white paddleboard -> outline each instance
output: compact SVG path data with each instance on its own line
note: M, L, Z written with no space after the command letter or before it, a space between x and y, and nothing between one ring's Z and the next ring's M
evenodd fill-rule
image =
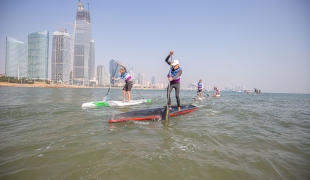
M146 101L136 100L131 100L130 102L116 101L108 101L111 107L112 106L122 106L135 105L140 104Z
M96 101L84 103L82 104L82 108L93 108L97 107L114 106L122 106L135 105L140 104L146 102L151 102L151 99L140 99L138 100L131 100L130 102L114 101Z
M202 97L193 97L192 99L196 101L200 101L207 98L204 97L200 98Z

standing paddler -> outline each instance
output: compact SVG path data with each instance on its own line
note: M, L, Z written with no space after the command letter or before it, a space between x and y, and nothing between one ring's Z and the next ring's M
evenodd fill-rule
M128 99L127 103L128 102L130 102L131 96L130 90L132 89L133 83L131 75L128 73L127 72L126 68L118 62L116 63L120 66L121 66L120 70L119 71L121 75L119 76L121 77L116 78L112 77L113 81L114 80L124 79L125 83L125 85L124 85L122 93L123 93L123 102L126 102L126 93L126 91L128 95Z
M180 110L180 100L179 96L180 88L180 77L182 73L182 68L180 68L178 60L173 60L172 63L169 59L174 53L174 51L172 49L169 54L165 60L166 63L171 66L171 69L169 71L167 76L170 83L167 88L167 94L169 110L171 110L171 100L170 96L172 89L175 89L175 95L177 103L178 109L179 112Z
M201 79L200 79L197 85L198 91L197 89L198 95L201 99L202 97L202 91L204 87L204 86Z

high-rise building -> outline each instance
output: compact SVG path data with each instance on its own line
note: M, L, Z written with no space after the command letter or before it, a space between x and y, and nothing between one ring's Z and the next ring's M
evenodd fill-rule
M101 66L97 66L97 75L98 85L103 86L107 85L106 84L106 75L104 66L100 65Z
M90 58L90 54L91 50L90 46L91 38L91 21L90 14L86 9L85 11L83 3L79 2L78 4L78 8L76 16L75 26L74 49L73 75L73 83L76 84L89 84L90 76L90 62L89 64Z
M111 61L110 59L109 68L110 78L110 82L112 82L113 86L115 82L114 81L113 79L112 81L112 77L116 78L120 76L119 69L120 69L120 65L119 67L114 59L112 59Z
M39 31L28 35L28 72L27 77L29 78L44 79L48 79L48 65L49 45L49 32L47 31Z
M66 30L53 32L52 49L52 54L51 71L52 71L51 75L51 79L55 82L60 82L68 84L70 80L70 74L72 70L71 55L70 43L71 39L69 34L68 34L66 29L64 29Z
M144 74L138 73L138 82L140 85L144 85L145 83L145 78Z
M105 83L106 85L110 85L111 81L110 80L110 74L109 73L105 73L105 81L106 79Z
M24 43L13 38L7 36L6 39L6 48L5 67L5 74L6 76L21 77L27 77L27 68L28 48L27 44Z
M151 83L154 87L155 85L155 76L153 76L151 80Z
M131 75L132 79L135 79L134 72L133 73L133 68L132 68L128 70L130 75Z
M94 39L91 39L90 44L90 49L89 64L89 79L92 80L95 78L95 46Z

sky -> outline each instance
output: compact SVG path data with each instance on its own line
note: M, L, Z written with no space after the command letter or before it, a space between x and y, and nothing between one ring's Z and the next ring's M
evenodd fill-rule
M191 83L197 83L201 78L205 86L216 86L221 89L243 86L249 90L260 89L264 92L289 93L310 93L310 0L261 0L257 1L241 0L132 0L89 0L89 8L86 0L80 0L90 12L92 24L91 35L95 42L96 60L96 66L103 64L108 71L109 61L113 59L120 62L128 68L133 67L135 75L141 73L145 75L147 81L151 81L151 77L155 76L156 82L168 82L166 76L170 68L164 61L170 50L174 50L173 59L179 60L183 73L181 77L181 87L185 87ZM0 21L0 73L5 74L5 51L6 35L23 42L27 44L28 34L43 30L48 30L50 38L50 50L49 64L51 60L52 33L62 28L66 28L72 36L72 26L61 22L74 23L78 6L78 0L10 0L1 2Z

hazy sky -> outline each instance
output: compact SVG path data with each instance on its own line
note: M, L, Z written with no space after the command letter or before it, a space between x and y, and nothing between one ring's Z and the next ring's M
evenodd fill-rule
M183 87L192 82L197 82L201 78L206 86L217 86L222 89L229 87L244 86L248 89L258 88L266 92L310 93L310 0L262 0L256 1L240 0L93 0L89 3L92 25L91 37L95 39L96 53L96 65L104 65L107 71L110 59L118 60L129 68L133 67L136 75L140 73L145 74L146 80L151 81L152 76L156 76L156 82L167 82L166 77L169 67L164 61L170 50L176 51L172 59L178 59L183 70L181 85ZM67 28L72 36L72 30L71 25L60 23L60 21L74 23L77 9L78 0L9 0L1 2L0 21L0 74L5 72L5 49L6 35L27 43L28 34L43 30L48 30L50 34L50 53L51 49L52 33L61 27ZM87 0L81 0L84 4L87 10Z

